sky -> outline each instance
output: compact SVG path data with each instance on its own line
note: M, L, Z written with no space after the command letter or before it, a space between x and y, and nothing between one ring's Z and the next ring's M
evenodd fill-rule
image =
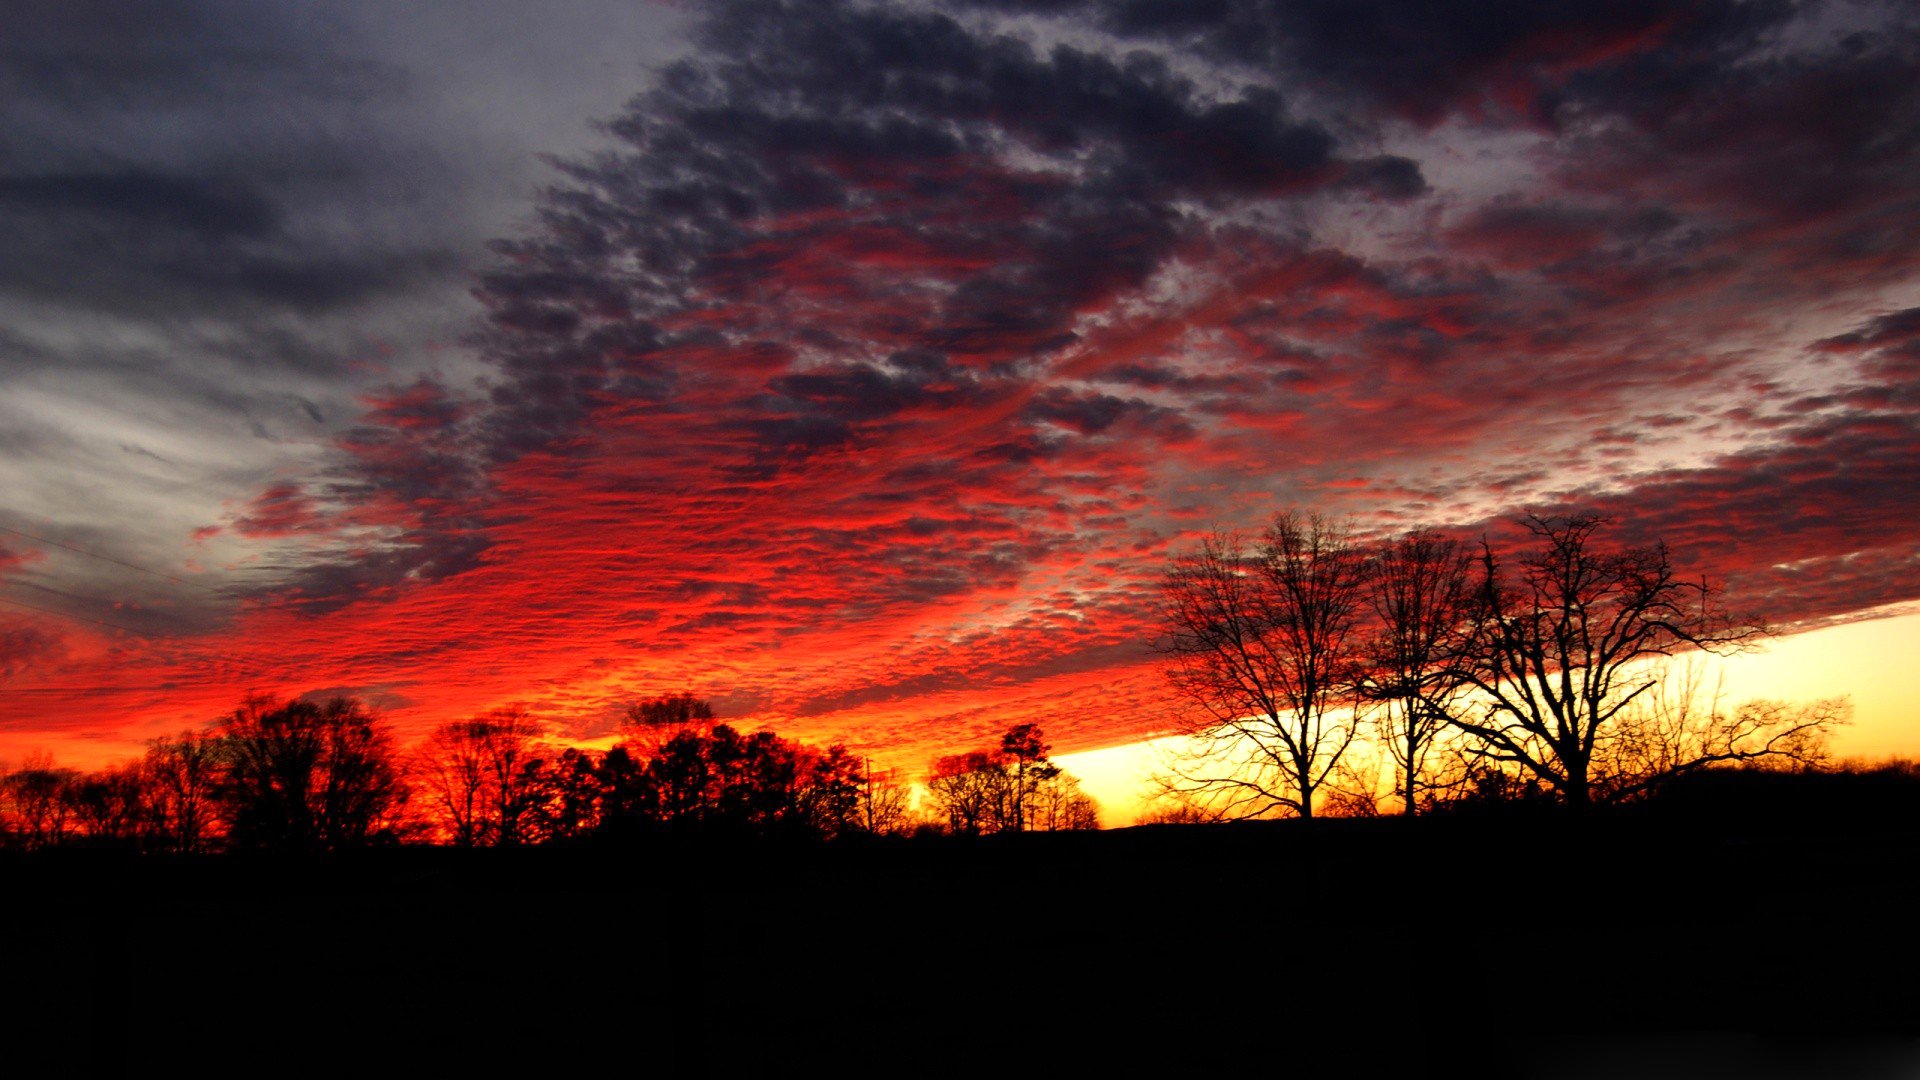
M137 753L145 739L213 721L247 694L357 693L411 737L442 721L521 701L569 740L607 739L627 702L684 689L711 699L722 716L912 767L1038 721L1059 753L1109 751L1166 731L1177 709L1154 655L1158 575L1201 535L1306 507L1380 534L1428 523L1513 542L1519 512L1598 511L1621 543L1665 540L1681 570L1725 584L1728 604L1783 631L1756 693L1823 697L1863 685L1862 657L1912 657L1920 631L1920 26L1905 4L1497 0L1465 12L1408 0L998 0L453 3L21 2L0 55L0 761L38 750L86 766ZM1865 687L1853 749L1920 754L1914 694Z

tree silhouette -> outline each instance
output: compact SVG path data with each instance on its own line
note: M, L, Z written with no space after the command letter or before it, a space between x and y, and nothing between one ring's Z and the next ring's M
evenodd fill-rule
M1216 535L1203 541L1199 551L1176 558L1163 579L1166 670L1172 685L1200 708L1162 780L1171 794L1210 802L1215 814L1258 817L1279 811L1312 817L1316 792L1332 773L1355 736L1363 660L1357 629L1365 599L1366 557L1347 529L1321 516L1279 513L1252 551L1235 535Z
M1059 775L1059 769L1048 760L1047 754L1050 748L1043 740L1041 730L1037 724L1025 723L1014 726L1003 735L1000 745L1007 780L1005 798L1008 805L1004 816L1004 828L1015 832L1024 831L1028 824L1029 805L1041 786Z
M1366 695L1382 704L1377 721L1382 744L1397 770L1396 787L1407 815L1417 814L1423 792L1432 787L1436 751L1455 709L1460 684L1445 668L1473 595L1471 554L1462 545L1431 530L1416 530L1384 542L1375 554L1368 591L1376 627L1366 646L1368 673Z
M600 770L602 831L616 834L658 829L677 834L781 836L831 838L859 828L861 779L859 763L839 745L820 752L767 731L744 734L727 724L704 725L697 722L684 724L650 756L640 761L626 746L616 746L602 761Z
M630 704L626 711L623 726L624 740L643 757L657 756L676 736L689 732L704 734L715 725L715 713L709 702L687 691L654 697Z
M802 747L800 755L802 766L796 800L800 824L806 833L824 839L833 839L861 830L863 822L862 796L866 786L862 762L840 746L835 744L822 753Z
M150 742L142 763L147 781L153 816L152 826L160 845L175 852L192 853L203 852L213 838L224 750L218 737L190 730L171 737L156 738Z
M1524 770L1577 810L1595 801L1595 763L1604 763L1630 707L1661 680L1649 663L1686 649L1723 652L1743 646L1763 632L1759 625L1730 617L1707 582L1680 578L1664 545L1604 548L1595 541L1606 520L1592 514L1551 518L1529 515L1523 522L1535 544L1511 567L1485 543L1468 621L1447 670L1473 693L1480 707L1455 718L1455 723L1478 741L1480 756ZM1663 771L1740 757L1731 751L1693 756L1691 762L1674 762Z
M132 763L79 776L67 786L64 795L70 802L74 819L90 841L101 844L131 845L146 831L149 809L145 778L138 764Z
M1812 768L1828 765L1827 741L1834 730L1850 721L1851 703L1840 697L1793 703L1758 699L1731 705L1717 680L1710 688L1698 653L1648 668L1656 682L1617 716L1612 733L1597 743L1593 771L1595 788L1600 796L1615 802L1650 793L1674 779L1716 765L1736 763Z
M597 785L597 819L593 828L599 836L623 837L631 836L656 819L657 791L647 773L647 763L635 757L626 745L616 745L594 762L593 779Z
M522 706L498 708L478 717L444 724L434 731L416 756L415 774L428 801L428 810L456 845L511 845L528 841L540 824L541 811L550 795L543 761L536 752L540 728Z
M58 845L66 839L73 822L73 802L71 791L80 778L75 770L56 766L51 756L43 752L35 752L27 756L20 767L0 780L0 793L6 796L10 830L19 842L30 849Z
M955 835L973 836L998 831L1001 822L1000 808L1004 803L1006 780L1004 765L994 753L982 750L938 758L931 768L927 783L928 793L935 812L944 819L947 831Z
M547 773L546 835L554 840L570 840L587 836L599 829L602 818L603 789L606 785L601 761L576 747L563 750Z
M1097 806L1079 790L1078 783L1047 758L1048 747L1037 723L1015 725L1004 733L996 750L980 750L936 759L926 782L932 808L944 820L948 832L957 835L1098 827Z
M253 695L220 723L226 762L223 791L232 843L240 847L295 851L337 850L364 845L393 823L393 815L407 797L390 735L374 715L355 698L337 697L318 703L302 700L281 701Z
M1098 803L1083 791L1075 777L1054 765L1054 772L1039 783L1029 799L1028 826L1035 831L1070 831L1093 830L1100 828Z
M874 771L870 760L862 763L858 801L859 831L878 836L898 835L907 832L911 825L912 792L910 786L902 781L897 770Z

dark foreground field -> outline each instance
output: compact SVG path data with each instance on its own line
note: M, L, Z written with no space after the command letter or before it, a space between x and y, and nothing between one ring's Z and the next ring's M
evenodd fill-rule
M15 1076L173 1068L223 1075L494 1074L785 1075L809 1064L856 1075L1117 1075L1896 1076L1920 1074L1920 831L1906 798L1795 808L1735 791L1584 823L1506 815L1415 821L1323 821L815 848L754 846L468 852L400 849L314 863L235 859L135 862L76 852L4 862L7 988L27 1000L8 1014L0 1067Z

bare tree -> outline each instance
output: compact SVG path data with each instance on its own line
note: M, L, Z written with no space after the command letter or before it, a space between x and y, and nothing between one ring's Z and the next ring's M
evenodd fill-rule
M1283 812L1312 817L1315 797L1355 737L1362 659L1357 629L1365 594L1367 559L1347 528L1319 515L1278 514L1254 550L1232 534L1209 537L1197 552L1176 558L1163 580L1166 669L1171 683L1201 709L1184 745L1167 763L1169 792L1208 801L1214 814L1241 817Z
M1026 723L1013 726L1004 733L997 748L938 758L926 782L930 807L949 832L957 835L1098 827L1096 804L1081 792L1077 781L1046 757L1049 749L1039 725Z
M860 831L863 823L864 764L841 745L831 745L824 752L779 740L794 751L798 764L793 800L794 822L805 835L831 840Z
M999 830L999 809L1003 804L1006 785L1005 770L997 755L988 751L973 751L967 753L942 757L934 762L926 784L932 811L941 818L947 831L956 835L976 835Z
M149 804L146 794L146 777L137 762L82 775L67 790L74 818L91 842L129 845L141 837L147 825Z
M1083 791L1077 778L1055 766L1054 772L1037 784L1028 801L1028 827L1036 832L1095 830L1100 828L1098 803Z
M1463 545L1432 530L1418 529L1385 542L1375 555L1369 593L1376 629L1366 647L1369 671L1367 694L1383 706L1376 716L1381 744L1396 768L1396 789L1406 814L1416 814L1423 794L1445 784L1436 780L1439 746L1455 709L1460 683L1447 672L1447 661L1473 597L1471 554Z
M0 794L6 797L10 830L26 847L35 848L57 845L64 842L73 824L73 800L70 793L80 778L76 770L56 766L51 755L42 750L27 754L21 766L0 779Z
M1736 704L1727 702L1721 678L1708 679L1707 666L1697 652L1653 667L1654 685L1620 713L1614 731L1597 744L1593 783L1602 796L1615 801L1650 793L1670 779L1713 766L1746 763L1817 769L1829 764L1828 741L1834 730L1850 721L1851 705L1844 697L1793 703L1760 699Z
M1572 808L1583 808L1595 800L1595 768L1630 707L1661 681L1649 663L1690 648L1720 653L1742 647L1763 632L1760 626L1728 616L1709 584L1680 577L1665 545L1601 548L1594 541L1606 520L1590 515L1549 518L1530 515L1522 521L1535 543L1511 571L1489 544L1484 544L1470 617L1447 670L1477 697L1478 706L1453 720L1478 742L1478 753L1493 762L1513 764L1540 780Z
M155 830L165 848L182 853L202 852L214 837L216 802L220 783L223 748L219 738L188 729L175 736L156 738L149 743L142 765L147 776Z
M901 780L897 768L875 772L869 758L863 762L858 809L860 829L871 835L898 835L909 831L912 818L912 795L910 786Z
M485 793L487 770L482 749L484 722L454 721L436 728L414 754L411 771L415 784L424 796L426 814L446 840L460 847L473 847L481 842L482 824L488 801Z
M451 841L460 846L517 844L528 840L548 791L542 774L544 762L536 753L541 727L522 706L514 705L490 711L480 716L439 726L417 753L414 771L427 798L429 811Z

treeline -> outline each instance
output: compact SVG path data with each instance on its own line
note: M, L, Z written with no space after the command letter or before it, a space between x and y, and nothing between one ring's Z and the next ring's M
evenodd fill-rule
M544 724L518 705L443 725L404 752L381 717L354 697L283 700L255 695L208 728L153 740L138 761L90 773L59 766L43 754L0 774L0 843L28 849L73 845L188 854L226 850L313 853L406 843L477 847L684 837L832 841L855 837L1097 829L1098 808L1054 762L1038 725L1017 725L995 747L938 759L922 786L836 746L821 750L767 731L743 732L717 721L705 700L679 693L630 706L621 741L604 753L554 745Z

